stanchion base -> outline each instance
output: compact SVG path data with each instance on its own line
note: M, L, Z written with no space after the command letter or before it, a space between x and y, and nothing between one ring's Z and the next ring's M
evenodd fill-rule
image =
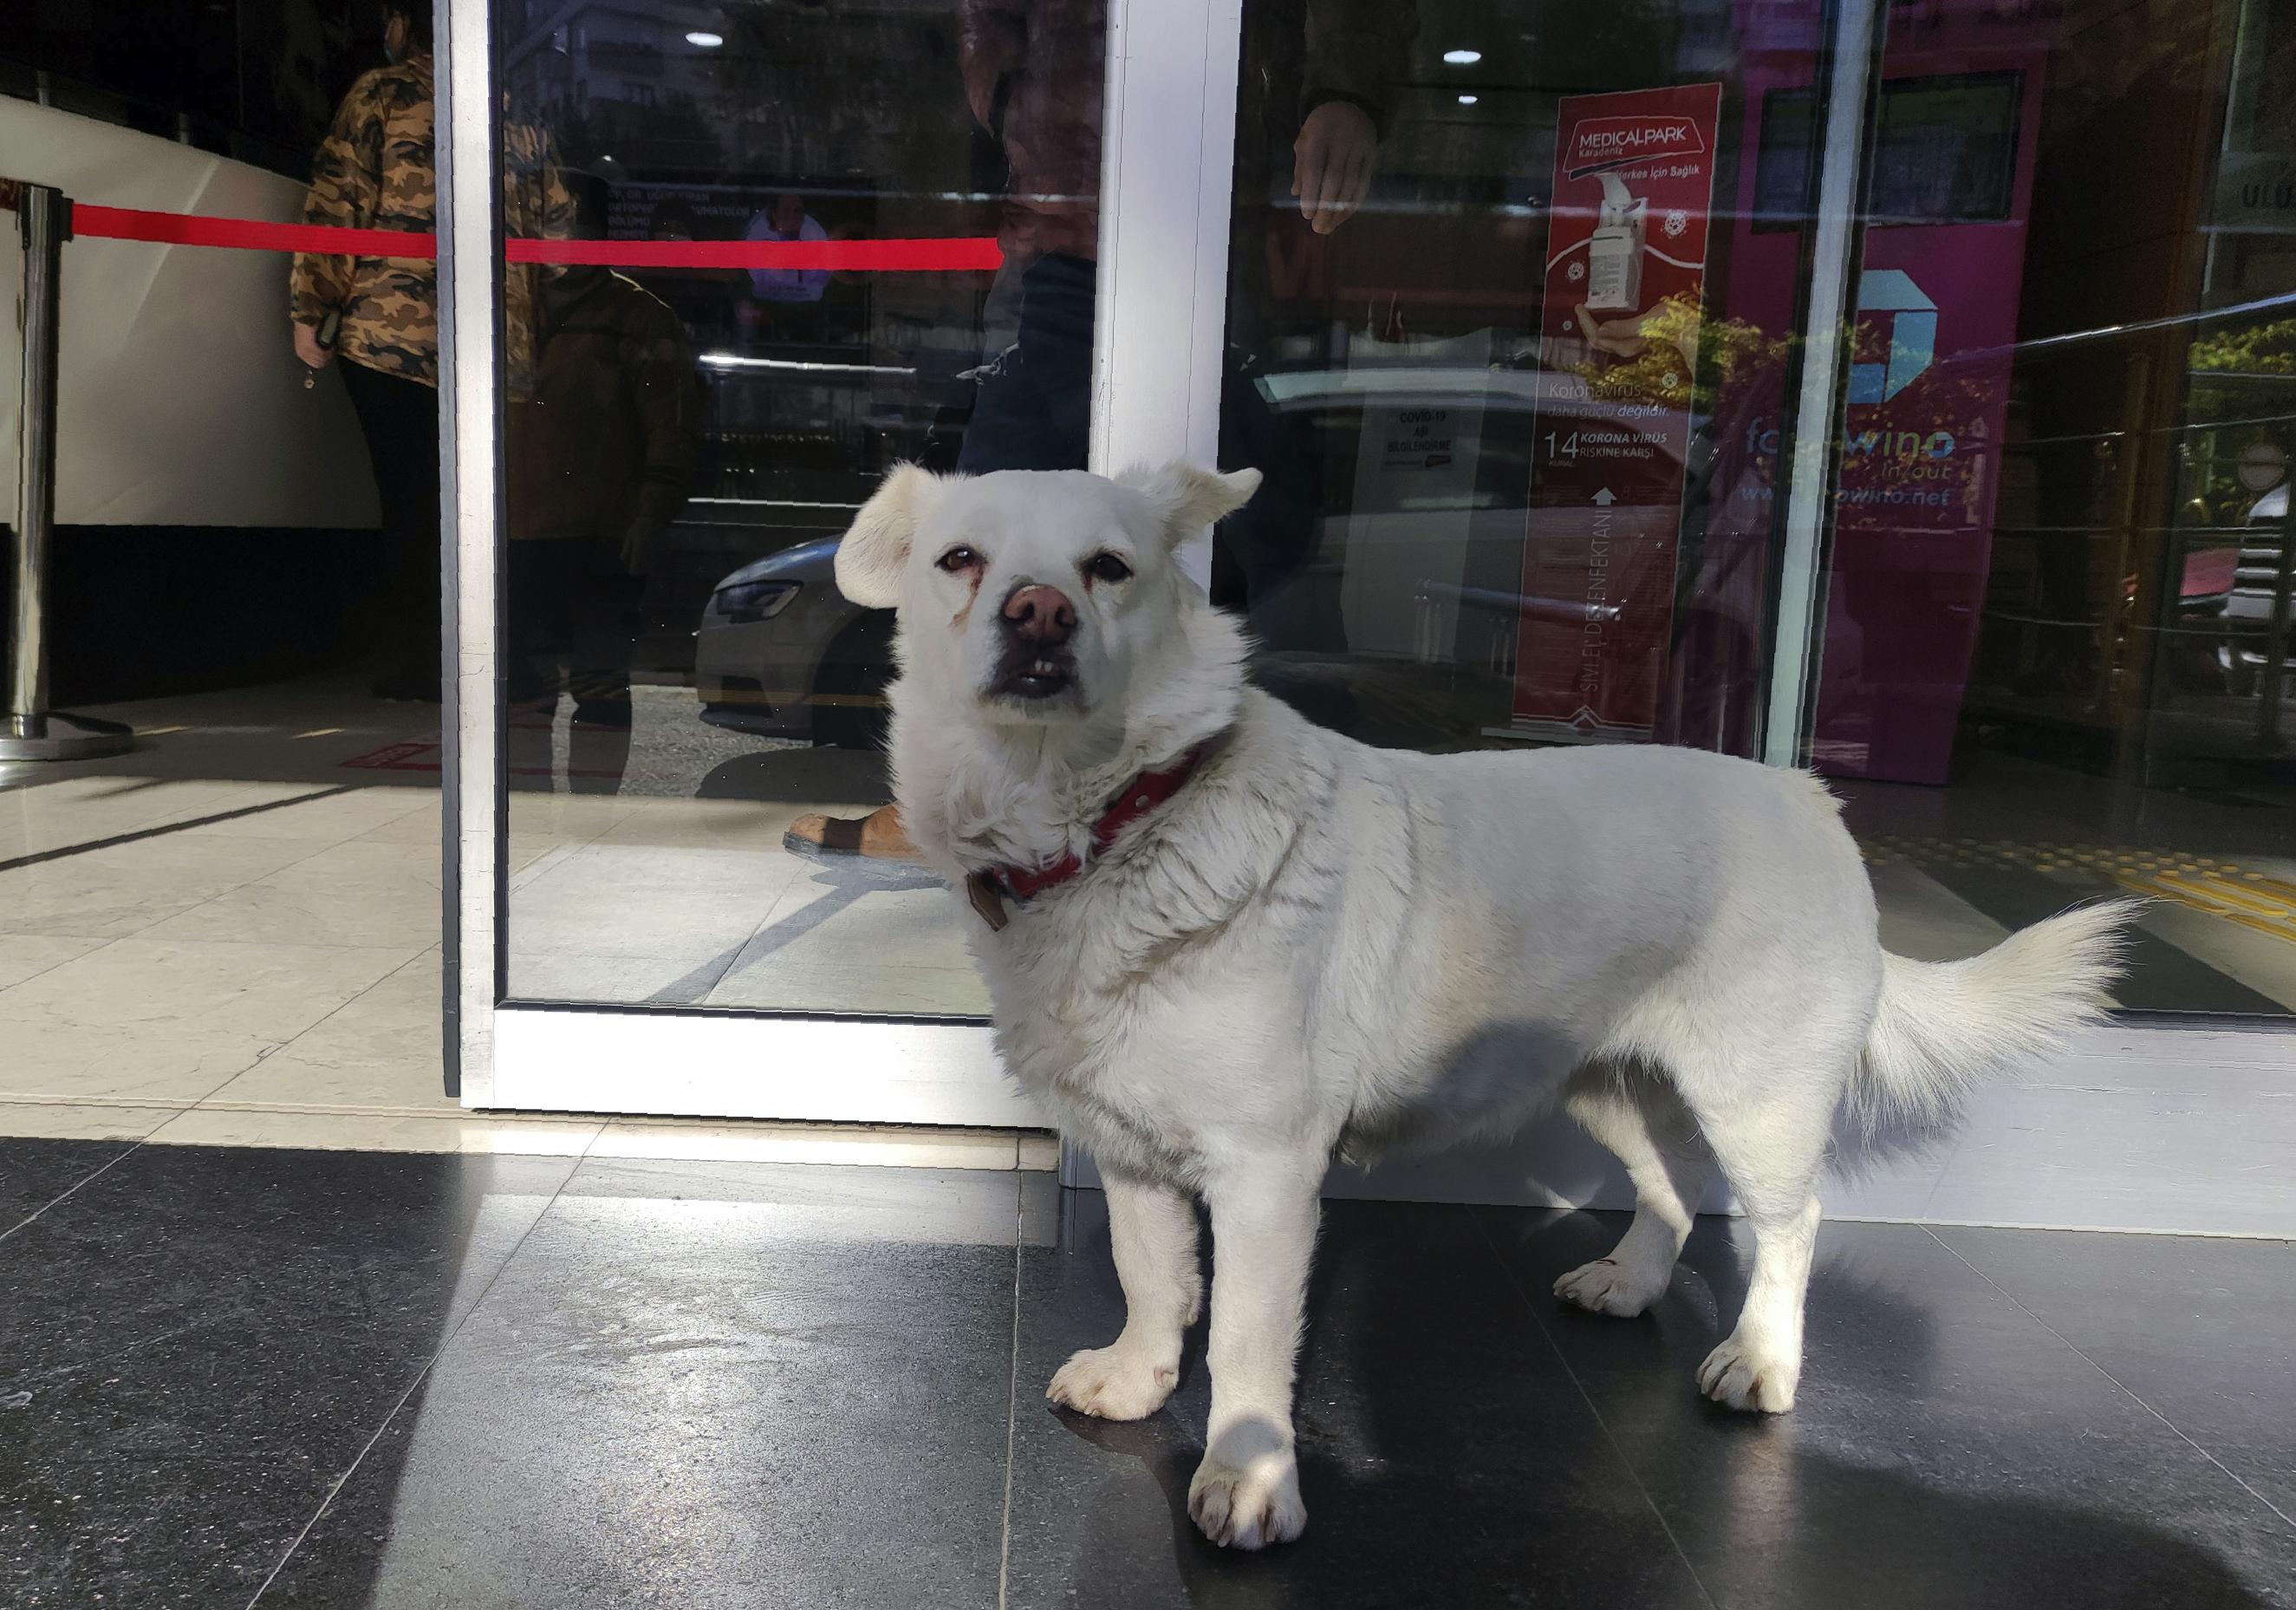
M93 718L51 712L45 717L45 735L34 737L18 736L0 729L0 763L21 761L55 761L89 760L126 753L134 748L134 730L129 727Z

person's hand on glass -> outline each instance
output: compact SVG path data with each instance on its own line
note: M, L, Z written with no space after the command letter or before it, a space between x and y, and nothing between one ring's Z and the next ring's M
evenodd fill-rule
M1369 114L1351 102L1335 100L1324 102L1308 114L1294 145L1295 167L1292 193L1299 199L1301 213L1316 234L1332 234L1362 202L1370 187L1378 140L1376 128Z
M332 349L321 344L316 326L299 321L291 321L291 327L295 354L300 362L314 370L324 368L332 360Z
M1648 348L1649 341L1644 331L1648 313L1629 315L1604 323L1598 321L1583 301L1577 309L1580 333L1593 350L1625 358L1639 357Z

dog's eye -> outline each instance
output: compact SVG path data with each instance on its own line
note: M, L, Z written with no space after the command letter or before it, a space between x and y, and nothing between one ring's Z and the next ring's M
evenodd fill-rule
M1123 561L1113 554L1103 553L1087 561L1084 567L1085 573L1094 579L1109 583L1118 583L1128 579L1133 574L1131 568Z
M967 546L959 546L944 554L936 563L939 568L947 572L955 573L980 564L980 558L977 552Z

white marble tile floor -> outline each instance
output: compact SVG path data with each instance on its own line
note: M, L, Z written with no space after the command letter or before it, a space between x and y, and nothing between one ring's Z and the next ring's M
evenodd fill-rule
M877 1163L906 1167L1047 1171L1057 1165L1050 1137L1020 1130L472 1113L442 1093L439 775L420 769L436 708L376 703L340 678L102 710L151 736L129 757L0 775L0 1134L196 1145ZM810 886L811 867L782 851L781 834L806 801L518 793L510 800L514 989L567 999L641 1000L692 974L691 999L704 1004L942 1013L986 1009L938 893L868 891L856 901ZM856 757L800 755L797 771L847 811ZM781 957L775 925L811 941Z

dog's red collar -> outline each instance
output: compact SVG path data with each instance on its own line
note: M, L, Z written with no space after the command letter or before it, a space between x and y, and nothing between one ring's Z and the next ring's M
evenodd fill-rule
M1007 898L1021 902L1078 876L1088 863L1070 851L1051 865L1035 869L1002 867L974 873L966 880L971 903L993 930L1001 930L1010 921L1003 902ZM1091 851L1095 855L1106 850L1124 829L1167 802L1189 779L1204 758L1204 744L1187 751L1171 768L1137 775L1094 824Z

